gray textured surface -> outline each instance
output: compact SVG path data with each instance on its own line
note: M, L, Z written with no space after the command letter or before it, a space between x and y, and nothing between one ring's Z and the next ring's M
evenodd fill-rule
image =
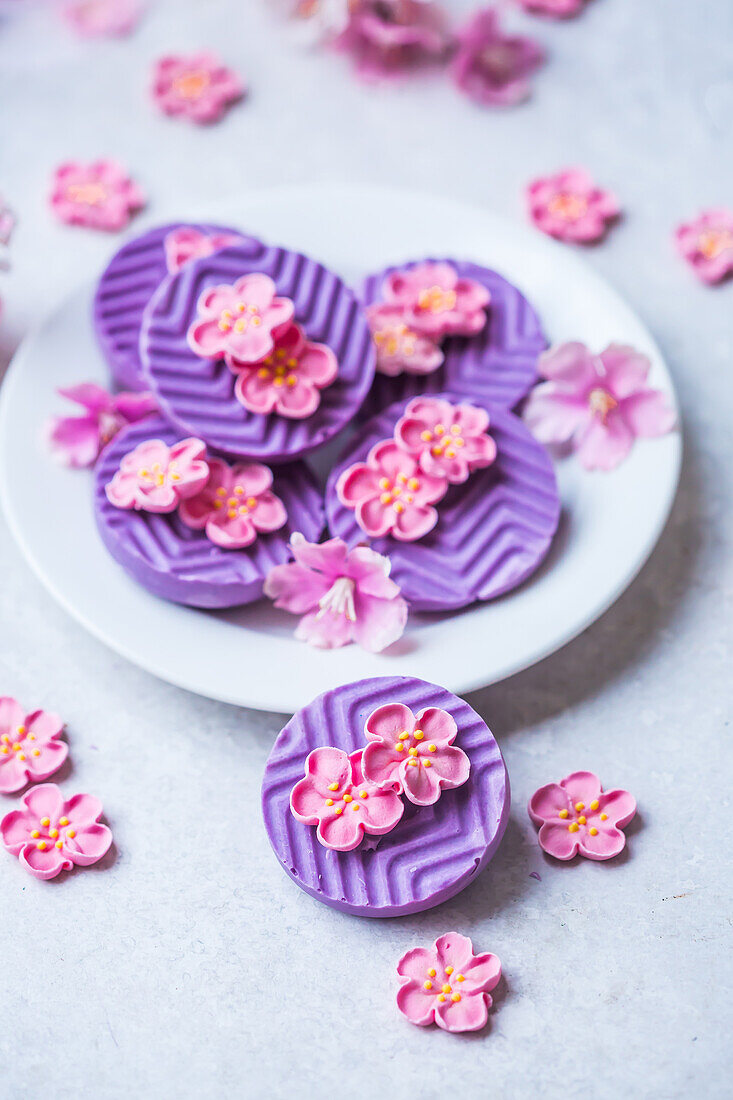
M5 1100L85 1098L361 1095L503 1097L591 1095L598 1100L730 1096L730 818L730 613L732 287L706 291L673 257L668 234L677 220L707 203L733 202L733 83L729 58L733 13L729 0L592 0L584 17L564 26L526 20L553 54L529 106L505 113L480 112L441 84L412 83L400 90L363 90L338 60L299 54L257 0L210 0L205 4L162 3L129 43L84 44L40 14L0 28L0 187L20 213L13 275L0 277L2 356L71 282L100 268L115 242L53 224L43 204L50 168L65 157L113 153L129 163L151 195L150 221L243 188L303 179L383 180L464 197L519 218L521 185L535 172L578 161L620 192L628 217L589 261L633 301L666 350L685 410L686 458L680 495L660 547L628 593L586 635L534 669L472 698L501 741L516 798L504 843L491 866L468 891L434 912L377 926L327 909L290 886L269 849L257 808L261 773L280 720L200 700L156 681L103 649L57 608L26 568L4 527L0 527L0 690L59 711L69 720L72 764L63 785L99 794L117 841L111 864L49 884L37 883L1 853L0 1096ZM394 964L403 950L455 927L501 958L505 972L488 1034L467 1039L411 1027L396 1014ZM636 794L641 814L629 831L629 856L609 864L551 865L539 851L523 805L537 785L584 766ZM252 99L219 128L201 131L152 115L143 94L150 60L163 50L216 44L251 77Z

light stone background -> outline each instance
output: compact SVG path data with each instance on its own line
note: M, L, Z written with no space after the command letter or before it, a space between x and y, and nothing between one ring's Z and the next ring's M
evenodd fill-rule
M475 109L440 80L374 90L355 82L342 59L302 52L263 1L157 3L138 34L126 42L79 42L47 12L34 10L0 25L0 187L20 214L11 275L0 275L2 360L6 361L25 330L76 281L100 270L114 243L105 236L55 225L43 205L50 171L61 159L113 154L129 165L151 196L145 222L248 188L300 181L388 182L463 197L519 220L521 187L533 174L580 162L623 198L625 221L589 259L636 307L668 355L684 409L686 457L679 497L658 549L628 593L583 636L535 668L472 697L500 740L511 775L515 803L504 843L488 870L461 897L416 918L378 922L347 917L315 903L288 881L272 856L257 807L262 769L283 718L218 705L163 684L101 647L52 602L0 525L0 691L58 711L68 720L72 764L63 775L65 789L94 791L103 799L115 837L114 855L98 867L46 884L31 879L8 856L0 855L0 1092L1 1100L213 1097L419 1096L653 1098L730 1096L730 792L731 374L733 286L705 290L672 254L672 226L706 204L733 203L733 8L728 0L592 0L584 17L563 26L516 16L551 53L529 105L503 113ZM505 972L487 1034L459 1037L411 1027L395 1010L395 963L403 951L455 927L501 958ZM558 864L542 857L524 805L540 784L586 766L636 794L640 808L625 854L612 864ZM200 129L156 116L144 96L150 62L163 51L215 46L251 79L251 98L218 128Z

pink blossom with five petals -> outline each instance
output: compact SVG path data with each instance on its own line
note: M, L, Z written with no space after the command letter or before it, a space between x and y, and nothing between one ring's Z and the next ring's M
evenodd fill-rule
M12 811L0 821L0 838L7 851L18 857L22 866L37 879L48 880L54 878L63 870L69 870L74 866L89 866L101 860L111 846L112 834L107 826L98 822L104 810L98 798L85 794L78 794L65 801L59 787L54 784L44 784L31 788L21 799L22 809Z
M226 66L213 54L205 52L188 55L173 55L162 57L155 63L153 75L152 96L160 110L167 115L186 117L197 123L210 123L220 120L230 106L244 95L245 87L238 75Z
M583 169L567 169L546 177L541 177L529 183L526 193L530 218L539 229L558 240L587 244L599 242L605 235L610 224L620 216L620 204L612 193L597 186L588 174Z
M205 358L218 358L228 355L242 365L259 362L272 352L276 339L289 325L293 318L294 306L290 299L278 297L275 284L269 276L256 273L243 276L233 285L224 284L210 288L202 293L197 304L198 317L188 329L187 338L190 348L198 355Z
M711 285L718 283L733 273L733 212L724 208L705 210L695 219L678 227L675 233L675 240L679 253L689 264L702 281Z
M625 846L626 838L622 830L636 814L636 801L629 792L619 789L604 792L597 776L591 772L579 771L568 776L559 783L550 783L537 790L529 802L528 812L534 824L540 827L538 837L541 848L550 855L561 860L570 860L578 853L591 860L606 860L619 854Z
M395 440L406 450L418 458L421 468L428 474L445 478L452 484L464 483L474 470L487 467L494 462L497 452L496 443L487 433L489 426L489 415L484 409L465 404L454 405L444 399L417 397L410 402L395 428Z
M490 994L501 978L501 965L499 959L491 953L474 954L471 939L454 932L450 932L438 938L432 948L415 948L405 953L399 961L397 971L403 981L397 995L397 1006L410 1022L419 1026L427 1026L433 1022L448 1032L477 1031L486 1025L492 1001Z
M435 341L410 327L405 318L405 312L401 304L381 303L369 307L366 311L368 321L377 350L377 372L392 377L404 373L422 375L430 373L437 369L444 361L444 353Z
M406 796L414 804L424 806L437 802L443 790L456 788L467 782L470 771L470 760L465 752L453 744L458 732L456 722L448 712L436 707L423 708L416 716L405 704L390 703L377 708L366 721L365 732L369 743L364 751L363 766L365 777L381 786L389 786Z
M444 496L448 485L447 480L427 474L421 469L417 461L391 439L374 444L365 463L356 463L343 472L337 483L337 494L342 504L354 510L358 525L371 537L380 537L389 534L401 541L414 541L426 535L437 524L438 512L432 505Z
M100 160L89 164L73 161L62 164L54 172L49 202L52 210L58 219L65 223L109 231L119 231L128 225L134 212L144 207L146 200L142 191L119 165L110 160Z
M181 270L189 261L211 255L220 249L236 243L239 239L236 235L227 233L205 233L200 231L193 226L181 226L167 234L164 244L168 272L175 273Z
M544 61L544 53L540 46L531 39L523 36L505 34L497 14L492 7L478 11L456 35L456 49L451 64L451 75L458 88L481 106L512 106L526 99L530 92L529 78Z
M279 530L287 522L287 513L284 503L271 490L273 475L269 468L257 462L238 463L232 466L218 459L208 459L209 477L204 487L195 495L180 502L179 517L191 528L205 531L208 538L223 549L239 549L251 545L259 535Z
M476 281L459 276L455 268L447 263L434 263L429 261L408 269L395 271L385 278L384 295L388 304L396 305L402 308L405 324L435 341L452 334L471 336L484 329L487 319L485 310L491 300L488 290Z
M138 421L156 410L157 404L152 393L121 392L114 395L94 383L82 383L75 386L58 389L59 394L81 406L85 411L85 415L74 417L54 417L50 422L48 432L49 443L56 457L66 465L77 468L92 466L106 444L125 426Z
M334 41L334 48L352 56L358 72L363 78L371 80L400 75L409 70L441 59L445 55L449 41L440 7L429 0L359 0L351 6L346 26Z
M58 770L68 756L68 745L60 739L63 729L63 721L55 714L38 710L27 713L14 698L0 696L0 793L7 794L21 790L29 781L38 782L46 779Z
M227 365L238 375L235 387L235 394L240 403L251 412L259 414L275 413L292 419L303 419L315 412L321 401L320 391L334 381L338 373L338 362L332 350L326 345L308 341L301 327L294 323L276 337L274 349L258 363L242 363L231 356L227 356Z
M119 468L105 488L107 498L114 507L160 513L172 513L184 499L197 494L205 485L209 477L209 465L205 459L206 447L200 439L187 438L170 447L162 441L154 439L143 442L122 458Z
M78 34L83 37L99 37L103 36L122 37L132 32L136 27L143 13L145 5L139 0L73 0L62 7L62 15Z
M588 0L518 0L522 7L531 13L549 16L556 18L569 18L580 13Z

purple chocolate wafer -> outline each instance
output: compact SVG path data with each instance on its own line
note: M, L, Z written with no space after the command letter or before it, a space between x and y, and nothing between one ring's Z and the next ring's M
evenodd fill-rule
M158 514L116 508L107 499L105 487L112 479L124 455L146 440L158 438L170 446L182 436L159 416L151 416L122 430L101 455L95 470L95 511L98 529L108 550L133 578L156 595L177 602L204 608L224 608L252 602L261 596L264 580L271 568L291 559L288 542L293 531L301 531L310 541L318 541L324 525L322 495L311 473L303 463L293 463L274 470L273 490L286 506L288 522L281 530L268 534L260 534L251 546L237 550L222 549L209 540L203 531L190 529L176 513Z
M439 516L436 526L425 537L407 543L388 536L370 540L373 548L391 560L391 575L414 610L443 611L494 598L518 586L538 568L547 553L559 522L560 500L553 466L547 451L533 437L521 420L506 409L486 405L490 416L489 432L497 446L496 462L484 469L475 470L463 484L451 486L436 506ZM369 540L356 521L355 514L338 500L335 484L343 471L355 463L364 461L373 444L392 437L396 423L405 410L405 403L397 402L366 423L341 456L329 478L326 493L327 518L331 532L351 545ZM462 401L457 395L444 393L439 396L456 404Z
M337 434L354 417L370 387L374 375L375 351L364 313L353 292L334 274L311 258L280 248L248 241L186 266L178 275L168 277L151 300L143 324L141 350L146 376L165 414L186 434L194 435L228 456L254 458L277 463L313 450ZM313 414L304 419L249 412L235 396L235 375L222 359L204 359L193 352L187 342L187 330L197 316L197 300L205 290L218 284L234 284L242 275L260 272L273 278L279 295L294 301L296 322L304 329L308 340L330 346L339 363L337 379L320 391L320 404Z
M466 702L440 687L414 678L382 677L354 682L325 693L294 715L276 740L266 766L262 788L263 815L268 836L281 865L294 882L313 897L340 910L360 916L389 917L419 912L449 899L470 884L493 856L503 836L510 808L509 780L498 744L482 719ZM459 730L454 744L470 757L470 774L464 785L444 791L433 805L417 806L403 796L404 812L397 825L383 836L366 836L353 851L335 851L320 844L314 827L295 819L288 803L293 786L303 777L306 757L315 747L332 746L351 753L366 746L365 721L376 708L389 703L403 703L416 714L426 707L438 707L452 715Z

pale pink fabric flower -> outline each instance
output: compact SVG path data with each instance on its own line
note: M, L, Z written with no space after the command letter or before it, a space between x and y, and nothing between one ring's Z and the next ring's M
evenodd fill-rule
M206 234L191 226L182 226L168 233L164 241L167 269L170 273L176 273L187 263L192 260L208 256L221 249L237 242L239 238L235 234L223 233Z
M397 1006L410 1022L419 1026L427 1026L433 1022L448 1032L477 1031L486 1025L492 1001L490 994L501 978L501 963L495 955L488 953L474 955L471 939L454 932L439 937L432 948L415 948L405 953L399 961L397 971L403 982L397 994Z
M108 826L98 823L103 811L101 802L95 797L85 794L78 794L65 801L59 787L54 784L43 784L30 789L21 800L22 809L12 811L0 821L0 837L6 850L19 858L20 864L36 878L46 880L54 878L63 870L69 870L74 866L89 866L101 860L111 846L112 836Z
M429 261L408 269L395 271L385 278L384 295L386 302L401 307L406 323L420 333L434 340L453 334L471 336L481 331L486 323L486 311L490 298L489 292L479 282L459 276L455 268L449 263L434 263Z
M733 212L725 208L705 210L694 220L679 226L675 234L675 240L679 252L703 282L712 285L720 282L733 272Z
M83 37L94 37L103 36L120 37L131 33L136 27L143 13L145 6L140 0L73 0L62 7L62 15L78 34Z
M407 602L401 597L399 586L389 578L390 560L366 547L358 547L350 551L343 540L335 537L321 544L308 543L302 534L295 532L290 543L295 562L273 567L265 581L264 594L275 601L275 606L302 616L295 633L297 638L320 648L338 648L353 641L369 652L380 652L398 640L403 634L408 614Z
M143 442L122 458L119 468L105 488L107 498L114 507L160 513L172 513L183 500L196 495L209 479L209 465L205 459L206 447L200 439L187 438L170 447L160 440L154 439Z
M431 373L443 363L444 355L437 343L429 337L423 335L407 323L403 307L397 304L381 303L369 307L366 311L368 321L377 350L377 372L393 377L403 373L421 375Z
M182 501L179 508L180 518L191 528L205 531L208 538L223 549L239 549L251 545L259 535L279 530L287 522L287 513L283 502L271 490L273 475L269 468L257 462L238 463L232 466L218 459L208 459L209 477L204 487L193 496Z
M379 707L367 719L365 729L368 744L364 751L363 766L365 776L379 786L390 786L407 797L414 804L422 806L431 805L438 801L442 790L456 788L468 781L471 763L465 752L453 744L458 732L456 722L448 712L434 707L424 708L416 715L404 704L390 703Z
M445 55L449 42L440 6L427 0L359 0L352 4L347 25L333 43L336 48L351 55L360 75L369 80L398 75L416 67L439 60Z
M619 789L603 792L598 776L589 772L579 771L568 776L558 784L553 782L538 789L530 800L528 811L533 823L540 827L538 838L541 848L550 855L561 860L569 860L578 853L591 860L606 860L619 854L625 846L626 838L622 830L636 814L636 801L629 792Z
M603 238L609 226L620 214L620 206L614 194L597 186L583 169L568 169L546 177L540 177L529 184L526 191L530 218L539 229L556 239L578 243L595 243Z
M546 379L531 391L524 408L524 419L538 440L545 444L568 444L577 452L585 469L612 470L628 455L636 437L656 437L671 431L676 423L675 413L666 395L661 391L649 388L646 383L650 367L650 360L632 347L612 344L595 356L582 343L572 342L550 349L538 358L538 372Z
M233 285L224 284L210 288L201 295L197 303L198 319L191 324L187 336L189 346L196 354L206 358L215 358L228 355L242 365L259 362L272 352L276 339L289 325L294 315L294 305L290 299L277 297L275 284L269 276L256 273L243 276Z
M117 394L111 394L95 383L82 383L72 387L62 388L56 392L79 405L85 410L84 416L70 417L54 417L50 422L48 432L49 443L56 457L64 464L76 468L92 466L105 445L126 425L138 421L156 410L157 404L152 393L121 392Z
M68 745L60 739L63 729L63 721L55 714L38 710L27 713L14 698L0 696L0 793L7 794L20 790L30 781L36 783L46 779L59 769L68 755Z
M559 18L568 18L578 14L584 9L587 0L518 0L522 7L530 13L544 15Z
M447 480L424 473L415 459L391 440L376 443L371 449L365 463L354 464L342 473L337 484L338 498L347 508L354 509L357 523L371 538L389 534L401 541L414 541L426 535L437 524L438 514L432 505L444 496L448 485Z
M119 231L128 225L134 212L144 207L146 200L142 191L119 165L110 160L100 160L86 165L77 161L64 163L55 170L52 180L52 188L49 201L52 210L58 219L65 223L109 231Z
M524 101L530 93L529 78L544 62L544 53L540 46L531 39L523 36L505 34L496 11L492 8L485 8L476 13L456 35L456 48L451 64L451 75L458 88L479 105L510 106Z
M444 477L452 484L464 483L474 470L487 467L494 462L497 452L495 441L488 435L489 415L484 409L464 404L456 405L439 398L417 397L410 402L395 428L395 440L417 458L421 467L426 473L439 477Z
M167 115L186 117L197 123L211 123L221 119L229 107L244 96L245 87L238 75L226 66L213 53L201 52L190 55L171 55L160 58L155 64L153 73L152 96L159 109Z
M305 776L293 788L290 798L291 813L300 822L317 826L317 838L324 847L339 851L351 851L359 845L365 833L373 835L384 835L393 829L402 817L404 806L398 794L391 790L383 790L364 779L361 766L361 749L349 755L337 748L323 747L312 750L306 759Z
M276 337L274 349L258 363L243 363L227 355L228 366L238 375L234 393L244 407L253 413L264 414L274 412L289 418L302 419L312 415L320 404L321 396L320 391L334 381L338 372L338 362L333 352L328 346L306 340L305 333L299 325L294 323Z

